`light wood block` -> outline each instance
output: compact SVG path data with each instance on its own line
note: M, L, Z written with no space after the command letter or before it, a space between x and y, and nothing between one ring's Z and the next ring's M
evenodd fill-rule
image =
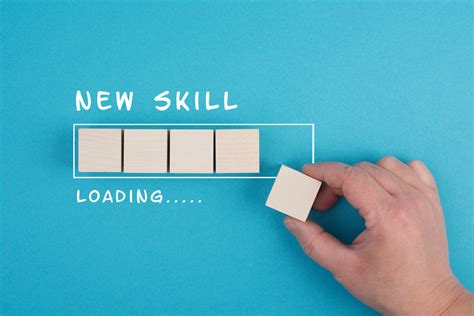
M78 131L78 168L79 172L122 172L122 129L106 129L80 128Z
M282 165L266 202L266 206L267 206L301 221L306 221L313 203L315 200L321 186L321 182L286 166Z
M216 166L216 173L260 173L259 148L259 129L224 129L222 130L216 130L215 134Z
M168 130L152 129L124 129L124 173L167 173L168 155Z
M170 173L213 173L214 169L214 130L200 130L170 130Z

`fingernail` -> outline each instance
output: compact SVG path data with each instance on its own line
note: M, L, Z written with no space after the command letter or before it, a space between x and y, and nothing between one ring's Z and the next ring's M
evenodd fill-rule
M294 234L296 233L297 229L297 225L294 220L288 217L286 219L285 217L284 223L288 230Z

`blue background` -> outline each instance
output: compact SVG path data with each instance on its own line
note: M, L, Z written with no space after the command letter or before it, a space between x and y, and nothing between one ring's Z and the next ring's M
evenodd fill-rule
M272 313L371 314L371 310L352 297L324 270L305 257L282 223L283 215L263 207L272 180L72 180L72 151L71 136L73 123L248 122L297 122L316 123L316 161L334 160L352 163L362 160L374 161L385 155L398 155L402 160L421 159L431 168L438 182L446 216L452 268L464 286L474 290L473 256L472 157L472 70L472 6L468 4L416 3L412 4L316 3L147 3L21 3L1 2L1 248L1 313L41 312L118 313L142 312L193 313ZM203 204L155 205L107 205L75 204L76 189L138 189L161 189L167 197L203 199ZM153 96L165 90L210 91L217 96L227 89L239 107L238 111L162 112L154 111ZM75 112L75 94L76 90L135 91L132 112L106 111ZM349 242L364 228L360 217L343 201L330 212L311 216L343 241Z

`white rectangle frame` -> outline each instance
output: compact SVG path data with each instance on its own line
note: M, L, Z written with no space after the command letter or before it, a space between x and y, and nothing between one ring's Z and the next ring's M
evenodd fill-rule
M311 160L313 164L315 161L315 124L311 123L73 123L72 144L73 160L73 179L275 179L277 176L81 176L76 174L76 127L81 126L306 126L311 127L311 153L312 157Z

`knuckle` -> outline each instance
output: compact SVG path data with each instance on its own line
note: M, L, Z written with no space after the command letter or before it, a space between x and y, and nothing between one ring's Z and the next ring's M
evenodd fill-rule
M348 180L355 179L366 176L366 171L362 168L358 166L354 165L355 166L349 166L345 171L344 177Z
M306 255L315 260L318 254L318 246L319 242L325 234L328 234L324 231L321 231L313 236L311 239L306 242L301 244L302 249Z
M433 192L437 194L438 192L437 186L435 181L426 166L423 161L419 160L413 160L408 163L408 166L413 169L417 171L417 174L421 172L422 173L426 174L426 177L424 177L424 181L421 181L423 185L422 184L422 188L429 192Z
M392 216L395 220L397 222L404 223L409 222L409 204L408 200L404 198L404 199L400 201L396 201L391 205L389 209Z
M425 164L424 165L423 161L419 160L413 160L408 163L408 165L411 167L423 167Z
M398 160L397 159L395 156L386 156L382 158L377 162L377 165L382 166L387 166L391 165Z
M302 248L304 252L307 256L312 258L314 254L315 249L314 244L314 239L312 239L312 240L301 245L301 249Z
M408 211L403 207L399 206L394 209L393 213L393 217L398 227L403 227L407 228L412 226L412 220L409 215Z
M406 197L405 201L408 205L409 208L413 209L418 212L421 211L425 210L427 205L426 201L427 200L420 195L421 194L412 193L411 194L407 194Z
M394 205L391 208L391 212L395 222L399 227L410 228L414 228L417 224L417 219L421 216L418 214L425 214L430 211L429 208L429 201L423 196L414 192L406 192L402 198Z
M310 240L306 242L301 245L302 249L306 255L312 258L314 257L316 249L315 247L317 236L315 236Z
M361 161L363 162L360 162L354 165L354 166L362 169L366 169L373 168L373 165L369 162L365 161Z

